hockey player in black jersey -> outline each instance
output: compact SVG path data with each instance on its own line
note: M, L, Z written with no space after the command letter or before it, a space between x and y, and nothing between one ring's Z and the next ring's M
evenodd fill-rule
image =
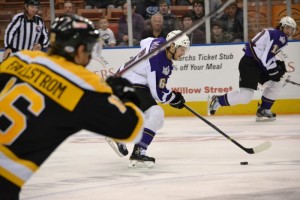
M19 200L19 194L23 185L55 149L69 136L83 129L91 131L123 142L138 141L141 137L144 121L143 115L139 108L134 104L138 102L134 89L129 81L124 78L113 77L109 79L111 86L99 77L86 69L85 67L89 62L93 53L99 53L99 32L88 19L76 15L72 16L62 16L56 19L51 26L51 47L48 53L26 50L20 51L10 57L0 65L0 200Z

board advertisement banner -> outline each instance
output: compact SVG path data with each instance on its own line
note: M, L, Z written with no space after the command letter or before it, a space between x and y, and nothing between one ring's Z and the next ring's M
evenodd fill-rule
M226 93L232 90L238 89L239 75L238 67L240 59L244 54L243 50L244 44L231 44L229 45L216 45L192 46L185 56L179 61L174 61L174 69L168 83L168 87L174 90L179 91L184 94L186 101L206 101L208 95L218 95ZM96 74L105 78L115 73L121 65L128 61L141 50L138 48L133 48L121 49L118 48L114 49L104 49L101 57L92 60L87 68ZM287 75L291 76L291 80L300 83L300 58L299 54L300 46L300 42L290 42L284 51L280 52L277 56L278 59L285 60L287 68ZM286 84L280 94L279 99L300 99L300 88L294 85ZM260 99L263 86L259 86L259 90L255 92L255 96L254 99Z

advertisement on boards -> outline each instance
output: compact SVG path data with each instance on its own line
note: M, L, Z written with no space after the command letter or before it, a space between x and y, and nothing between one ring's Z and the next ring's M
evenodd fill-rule
M238 67L240 59L243 55L243 44L233 44L229 45L218 45L196 46L192 46L185 56L179 61L174 61L174 69L167 85L171 89L183 93L187 101L206 101L209 94L210 95L218 95L226 93L233 90L238 89L239 75ZM113 74L117 71L119 67L139 53L140 49L138 48L121 49L117 48L115 49L104 49L100 58L93 59L90 63L87 68L96 74L104 78ZM277 58L285 61L287 68L287 73L293 81L300 83L300 57L296 54L299 53L299 42L290 42L287 48L278 54ZM280 94L279 99L300 99L300 87L290 84L286 84ZM259 86L257 91L255 93L254 99L260 99L262 91L260 90L265 86Z
M208 96L223 94L233 90L238 89L239 75L238 67L240 59L243 55L243 50L244 44L230 44L226 45L215 45L193 46L190 49L180 61L174 61L174 69L167 85L171 89L183 93L187 101L206 101ZM113 75L117 71L119 67L139 53L140 49L138 48L113 48L109 49L103 49L101 57L94 59L93 58L87 68L94 73L104 78ZM293 41L295 42L289 42L288 46L281 52L277 54L277 59L284 60L287 68L287 73L286 73L293 82L300 83L300 58L299 54L300 46L300 42ZM300 99L300 87L289 83L285 83L283 88L280 93L278 99ZM259 85L258 89L255 93L254 99L260 99L264 86ZM2 60L3 51L0 51L0 57Z

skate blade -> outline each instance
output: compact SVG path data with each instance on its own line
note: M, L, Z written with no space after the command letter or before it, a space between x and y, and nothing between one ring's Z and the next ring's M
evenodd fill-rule
M208 95L207 108L207 116L210 116L211 115L210 110L210 105L212 100L212 96Z
M107 142L119 157L124 157L124 156L120 151L119 153L118 147L116 143L116 142L111 139L107 137L105 137L105 138Z
M151 161L144 161L130 160L130 162L128 166L130 168L153 168L155 163Z
M271 118L265 117L256 117L256 122L265 122L272 121L276 120L276 117Z

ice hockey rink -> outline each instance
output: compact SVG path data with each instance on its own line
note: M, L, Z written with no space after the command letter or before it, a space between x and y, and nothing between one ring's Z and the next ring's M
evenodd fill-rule
M150 169L134 169L126 167L129 162L128 157L119 158L107 143L103 137L86 131L82 131L69 138L66 142L61 145L26 184L20 196L22 200L128 200L196 200L200 199L215 200L234 200L238 199L249 200L300 200L300 115L279 115L276 121L270 122L255 122L254 116L213 116L205 117L225 133L247 148L251 148L269 140L273 145L267 150L257 154L248 154L202 121L196 117L166 117L164 128L159 131L148 150L148 155L156 157L156 165ZM240 162L248 162L248 165L240 165ZM128 144L129 149L131 152L133 144Z

